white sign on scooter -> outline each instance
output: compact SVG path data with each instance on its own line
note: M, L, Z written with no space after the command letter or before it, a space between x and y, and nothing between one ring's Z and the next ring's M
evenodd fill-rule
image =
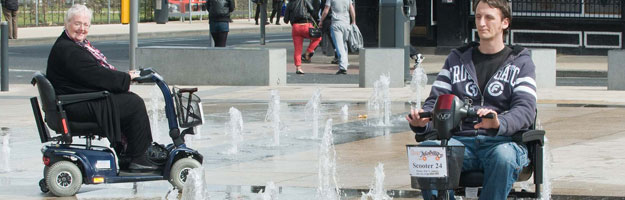
M446 152L443 147L434 147L412 146L407 146L407 150L409 163L409 171L411 176L418 177L438 177L440 178L448 176L447 167Z

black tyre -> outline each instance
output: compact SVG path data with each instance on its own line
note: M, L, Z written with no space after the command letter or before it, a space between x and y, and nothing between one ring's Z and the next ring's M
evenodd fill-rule
M39 185L40 189L43 193L47 193L49 192L49 188L47 186L45 179L41 179L39 182Z
M201 167L201 165L197 160L190 158L184 158L175 162L172 167L170 173L169 181L173 186L181 191L187 179L187 175L188 175L191 169L197 168Z
M40 190L44 193L48 193L49 191L47 184L45 180L45 178L50 167L48 166L44 166L43 175L44 178L39 181Z
M50 167L48 166L44 166L44 168L43 173L44 179L47 174L47 172L48 172Z
M53 194L57 196L62 197L72 196L76 194L82 185L83 181L82 173L78 167L74 163L67 161L59 161L51 166L48 170L45 177L45 182L48 188Z

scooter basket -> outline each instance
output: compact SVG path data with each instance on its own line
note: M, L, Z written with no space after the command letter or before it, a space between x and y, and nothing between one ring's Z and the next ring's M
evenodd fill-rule
M182 93L176 88L174 88L174 98L176 105L176 112L178 121L181 128L194 127L203 124L203 116L201 102L200 98L194 94L188 94Z
M417 177L411 176L411 187L416 189L427 190L447 190L454 189L458 188L461 171L463 165L464 153L465 146L447 146L446 148L448 173L447 177L437 178L433 178Z

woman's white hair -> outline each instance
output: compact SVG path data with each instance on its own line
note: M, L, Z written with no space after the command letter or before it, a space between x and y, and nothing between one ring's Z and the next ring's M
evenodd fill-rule
M85 6L80 4L74 4L67 12L64 21L66 26L72 18L77 15L81 15L88 16L90 21L92 17L92 10Z

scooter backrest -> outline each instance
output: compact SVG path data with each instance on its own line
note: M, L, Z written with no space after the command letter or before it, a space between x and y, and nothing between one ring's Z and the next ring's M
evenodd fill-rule
M35 73L31 82L32 84L37 86L41 103L42 110L44 111L45 115L44 119L45 119L47 125L52 129L58 132L63 130L60 121L61 118L57 108L55 102L57 98L53 87L49 80L45 76L45 75L39 72L35 72Z

